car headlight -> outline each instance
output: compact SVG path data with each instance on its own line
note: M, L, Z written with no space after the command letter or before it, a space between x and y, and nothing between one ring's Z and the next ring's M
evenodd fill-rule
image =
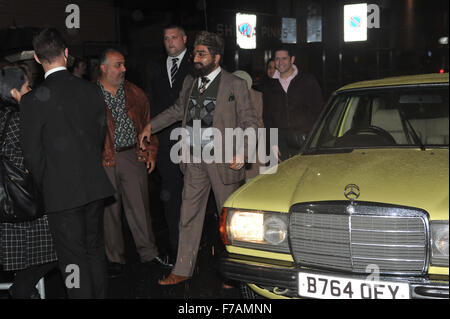
M286 241L287 235L287 224L283 219L278 216L269 216L264 222L264 240L268 243L274 245L279 245Z
M253 212L239 211L235 211L230 220L229 225L229 232L231 241L239 241L256 242L261 243L264 239L264 231L263 227L264 223L264 217L263 213Z
M434 266L449 267L449 221L430 221L431 233L431 265Z
M289 253L288 234L288 214L279 213L225 208L222 220L221 233L223 239L225 243L237 246L254 249L259 249L277 252Z

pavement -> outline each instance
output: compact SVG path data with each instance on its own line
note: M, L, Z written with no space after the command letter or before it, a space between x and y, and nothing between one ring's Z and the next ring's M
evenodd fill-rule
M129 254L126 258L131 261L126 265L125 270L123 275L116 278L111 278L109 284L109 298L118 299L205 299L233 299L240 298L239 288L227 289L222 288L223 280L217 270L220 255L223 251L223 247L220 240L217 221L213 214L207 214L205 220L204 229L196 266L192 279L187 282L172 286L162 286L158 285L157 280L166 276L170 273L170 270L155 266L142 266L139 261L137 255L132 253L135 251L134 244L131 239L131 234L128 234L128 241L127 245ZM167 232L165 228L161 227L153 227L161 230L155 233L157 240L158 246L163 253L166 248L161 242L167 237ZM153 219L155 226L162 226L161 220L157 219ZM165 244L169 241L165 239Z

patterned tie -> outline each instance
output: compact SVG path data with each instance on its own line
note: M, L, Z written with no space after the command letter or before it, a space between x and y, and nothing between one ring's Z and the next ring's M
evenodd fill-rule
M202 77L201 80L201 86L199 88L199 93L202 94L203 94L206 89L206 85L211 81L206 77Z
M172 67L170 72L171 74L171 83L173 87L175 80L175 76L178 70L178 66L177 63L179 59L177 58L172 58Z

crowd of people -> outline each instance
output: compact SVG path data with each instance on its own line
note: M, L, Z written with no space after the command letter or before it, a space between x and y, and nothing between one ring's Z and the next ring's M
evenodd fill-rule
M262 162L248 163L247 143L229 162L215 163L189 161L178 164L171 161L171 151L178 140L171 139L171 132L178 127L196 131L195 120L202 124L200 130L217 129L225 136L225 129L278 128L279 143L267 147L282 162L298 153L322 107L323 101L320 87L314 77L295 65L295 57L287 46L274 50L273 59L267 62L267 74L261 91L254 90L252 76L240 69L230 74L222 65L225 43L219 35L205 31L197 33L192 50L187 49L187 34L181 26L172 25L164 28L163 40L167 57L149 65L147 87L142 89L126 79L126 63L124 54L113 48L105 50L100 58L99 75L92 81L86 81L87 62L77 58L68 71L69 50L62 37L55 28L44 29L33 38L34 56L45 72L45 80L30 91L30 74L21 66L3 66L0 73L0 129L6 136L0 150L2 157L31 172L45 204L45 215L32 221L11 223L0 221L0 263L5 271L14 271L16 275L9 293L12 298L40 298L34 286L49 271L58 266L66 285L68 298L107 298L107 277L120 273L126 263L122 224L122 213L126 219L143 267L161 267L172 270L167 277L160 278L158 283L163 286L179 285L192 279L197 258L209 196L213 192L218 215L227 198L245 182L257 176ZM161 178L161 198L169 235L169 251L163 256L155 240L150 212L148 176L156 167ZM67 285L74 265L78 271L79 285ZM232 286L224 282L224 289Z

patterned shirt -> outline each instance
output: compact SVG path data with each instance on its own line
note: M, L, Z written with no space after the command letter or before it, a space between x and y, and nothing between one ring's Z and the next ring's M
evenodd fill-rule
M109 92L105 90L102 84L99 81L98 84L102 90L106 104L111 112L115 122L114 142L114 146L116 150L120 148L132 146L135 144L135 138L136 134L134 124L127 114L125 107L125 94L124 89L122 83L119 87L117 91L115 97Z

